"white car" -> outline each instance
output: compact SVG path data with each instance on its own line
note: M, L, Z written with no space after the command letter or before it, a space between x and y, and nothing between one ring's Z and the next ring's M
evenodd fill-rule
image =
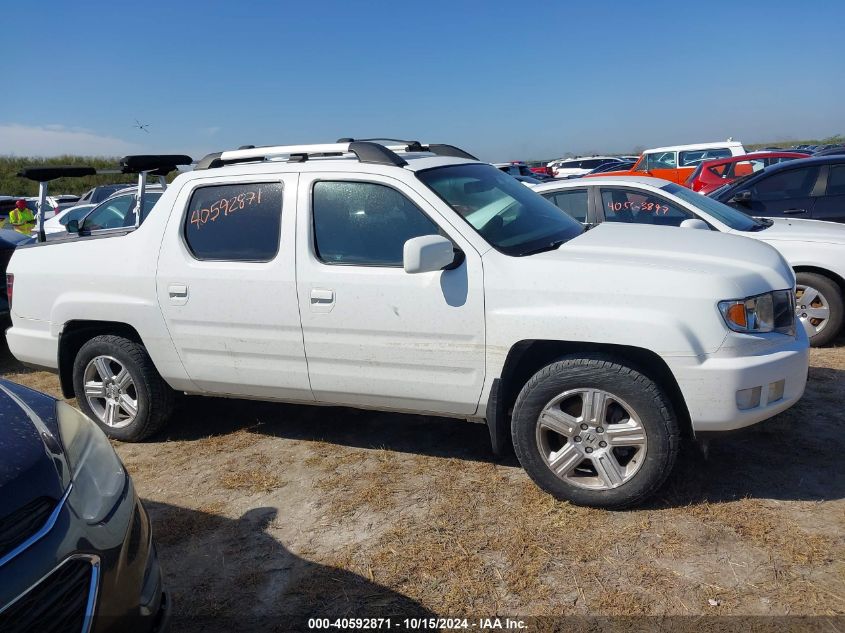
M591 156L568 159L562 159L558 161L552 161L548 166L552 168L555 178L565 179L571 177L584 175L603 164L614 162L620 163L624 162L621 158L610 156Z
M689 226L742 236L765 242L778 249L795 271L797 282L797 314L813 346L829 344L843 329L843 289L845 277L845 224L817 220L753 218L715 200L668 181L647 177L606 177L534 185L533 189L581 222L591 226L604 222L669 226Z
M51 218L45 221L44 226L45 234L60 234L66 232L66 226L70 220L75 220L80 221L97 205L91 204L81 204L61 210ZM31 230L33 235L37 235L38 231L37 226Z
M209 155L169 185L141 225L104 229L94 236L19 246L9 264L12 327L6 332L9 349L20 361L57 370L64 395L77 397L81 408L113 438L134 442L156 433L172 417L175 392L413 412L486 421L497 454L513 446L522 465L537 484L559 498L601 507L634 505L655 492L672 470L683 436L741 428L769 418L793 405L805 391L809 341L795 320L792 269L775 249L761 242L715 232L604 225L590 231L508 175L453 146L409 142L396 146L348 140L333 144L247 148Z

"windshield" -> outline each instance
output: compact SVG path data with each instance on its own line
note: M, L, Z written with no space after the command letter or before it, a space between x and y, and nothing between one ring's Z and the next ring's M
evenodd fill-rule
M529 188L490 165L478 164L448 166L426 170L417 173L418 178L438 195L493 247L506 255L521 256L552 249L582 233L583 226Z
M762 222L711 198L700 194L674 183L670 183L661 188L665 191L700 209L712 217L735 230L742 231L758 231L770 225Z

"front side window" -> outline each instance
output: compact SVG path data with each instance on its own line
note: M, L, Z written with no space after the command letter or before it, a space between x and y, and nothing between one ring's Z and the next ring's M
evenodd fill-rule
M312 207L316 253L319 259L328 264L339 264L367 266L402 267L405 241L415 237L438 234L438 226L412 202L397 190L381 184L349 181L319 181L314 184ZM516 186L526 188L511 177L497 170L502 178L514 182Z
M86 216L81 227L83 231L88 232L97 230L110 229L130 228L135 226L135 194L127 194L109 199L97 206ZM142 218L147 213L161 196L162 192L147 192L144 197L143 211Z
M537 193L512 178L507 177L490 165L476 164L462 164L429 169L417 172L417 177L445 202L474 230L492 246L506 255L523 256L555 248L584 232L584 227Z
M91 206L82 206L68 211L61 216L58 221L61 225L65 226L72 220L82 220L92 208Z
M762 201L771 201L792 198L801 198L809 196L818 176L818 167L811 166L801 168L782 170L767 177L763 175L761 179L752 186L752 193L755 199Z
M650 171L658 169L674 169L676 166L676 152L672 151L666 152L659 152L646 155L646 169Z
M601 188L601 195L602 204L604 209L605 221L670 226L679 226L685 220L695 218L694 214L676 205L659 195L643 190L620 189L614 188Z
M576 220L582 223L586 222L588 210L588 194L586 189L573 189L543 194L543 196L560 209Z
M665 184L661 189L700 210L711 217L723 223L732 229L740 231L757 231L765 229L770 225L765 222L758 220L722 203L711 197L701 195L685 187L680 186L674 183Z
M200 187L193 192L184 219L184 235L188 247L196 259L222 261L270 261L276 256L279 248L283 191L282 183L241 183Z

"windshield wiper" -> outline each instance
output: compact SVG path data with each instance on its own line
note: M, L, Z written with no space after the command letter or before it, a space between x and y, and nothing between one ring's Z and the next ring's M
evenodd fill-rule
M766 218L760 218L756 217L753 219L759 223L755 224L750 230L754 232L761 231L773 225L774 224L773 220Z
M568 241L568 238L553 241L537 248L524 251L519 253L518 256L524 256L536 254L553 250L555 250L561 246L564 243Z

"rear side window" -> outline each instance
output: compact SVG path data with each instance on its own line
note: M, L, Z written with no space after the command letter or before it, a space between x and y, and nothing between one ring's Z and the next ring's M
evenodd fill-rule
M604 211L605 221L666 226L679 226L685 219L694 219L694 215L686 210L679 207L662 197L644 190L607 189L603 188L601 192L601 198Z
M279 248L283 191L282 183L239 183L237 184L201 187L192 194L184 221L185 240L193 255L200 260L246 261L268 261L274 258Z
M375 183L340 181L322 181L315 183L313 190L313 215L316 253L319 259L328 264L335 264L402 267L404 245L407 240L415 237L438 234L438 227L413 203L393 188Z
M572 217L582 223L586 222L588 207L587 189L577 189L544 194L544 197Z

